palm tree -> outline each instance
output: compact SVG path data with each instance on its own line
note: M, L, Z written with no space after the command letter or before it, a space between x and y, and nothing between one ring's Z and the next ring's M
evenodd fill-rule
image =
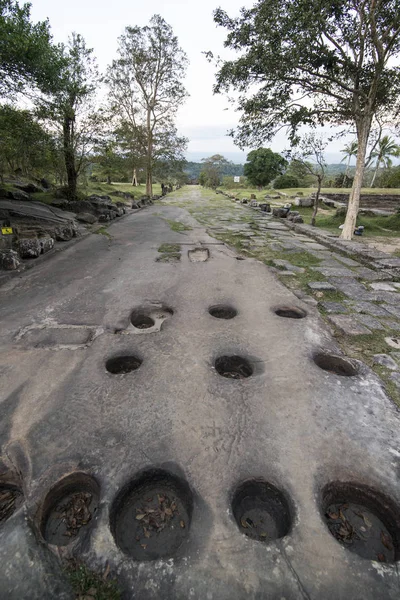
M386 135L381 138L378 144L377 149L372 153L371 158L376 158L376 166L372 181L371 182L371 187L373 187L378 171L380 167L381 163L387 168L392 167L392 162L391 157L396 157L400 156L400 146L396 144L394 139L387 135Z
M346 170L344 175L343 184L344 185L346 181L347 178L348 180L348 174L351 158L357 156L358 149L358 145L357 141L352 141L343 148L344 149L339 151L345 155L341 162L344 162L347 158Z

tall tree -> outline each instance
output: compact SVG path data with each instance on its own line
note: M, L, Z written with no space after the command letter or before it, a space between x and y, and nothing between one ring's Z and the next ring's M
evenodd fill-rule
M268 140L284 125L289 126L293 139L300 125L319 125L330 124L356 128L358 149L354 180L342 235L343 239L351 239L357 218L368 140L374 119L382 115L396 114L399 105L400 69L395 62L400 53L400 0L258 0L252 9L242 8L239 19L232 19L221 8L214 12L214 20L229 31L225 46L242 53L239 58L222 62L217 75L216 92L227 91L232 87L241 93L238 104L242 113L241 124L235 138L240 145L259 145Z
M154 15L150 21L150 25L143 27L127 27L124 34L119 38L118 59L114 61L108 70L106 79L110 88L110 99L113 106L131 127L143 150L146 158L146 194L151 197L155 154L161 138L174 128L174 120L179 107L188 96L182 82L184 78L188 61L172 29L160 15Z
M199 181L202 186L209 187L214 189L220 185L221 179L222 174L225 167L229 165L229 162L226 158L219 154L217 154L210 157L202 159L204 166L199 176Z
M30 4L25 4L21 6L13 0L0 0L0 96L8 96L22 91L27 87L38 87L42 92L51 89L57 77L60 65L61 55L58 48L53 45L48 21L32 23L30 19Z
M349 170L351 158L357 156L358 148L357 141L353 140L353 141L344 146L344 147L340 152L344 154L344 156L341 162L347 160L345 174L344 172L343 182L345 188L348 177Z
M315 226L319 203L320 193L327 166L325 161L324 154L327 144L322 138L317 136L313 133L306 135L296 143L295 150L291 155L293 160L299 165L301 165L305 172L312 176L316 180L317 186L317 191L314 197L314 206L310 225Z
M244 174L252 185L259 187L262 187L267 185L279 175L283 173L288 164L284 157L268 148L261 148L251 151L247 156L247 161L244 166Z
M43 101L39 112L40 116L44 118L59 129L62 141L68 191L68 198L72 200L76 198L78 178L84 164L85 158L96 142L96 135L102 120L102 113L94 110L93 101L97 88L99 80L96 62L94 58L92 49L88 49L83 36L73 33L68 45L62 49L64 62L57 86L49 96Z
M384 135L379 141L378 145L376 149L371 156L376 159L375 171L371 183L371 187L374 187L375 180L381 164L388 168L392 166L392 162L391 157L400 157L400 146L396 143L394 139L387 135Z

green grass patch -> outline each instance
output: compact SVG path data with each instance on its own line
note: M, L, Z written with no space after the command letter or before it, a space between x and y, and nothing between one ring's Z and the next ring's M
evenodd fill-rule
M109 233L105 227L102 227L93 232L95 233L107 237L108 239L112 239L112 235Z
M171 262L171 263L180 261L182 255L178 252L168 252L170 253L165 253L160 255L156 260L158 262Z
M158 248L158 252L163 253L173 253L180 252L181 248L179 244L172 244L164 243Z
M176 232L180 232L192 230L192 227L181 222L173 220L165 219L164 219L169 225L172 231Z
M116 580L108 580L106 571L104 575L100 575L88 569L85 565L77 563L76 561L71 561L65 569L66 575L77 598L84 598L89 597L95 600L121 600L121 593L118 587Z

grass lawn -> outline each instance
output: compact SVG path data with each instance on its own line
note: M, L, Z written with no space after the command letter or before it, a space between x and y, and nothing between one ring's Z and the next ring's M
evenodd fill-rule
M145 183L136 187L133 186L129 183L113 183L110 185L106 183L90 182L86 186L79 185L78 190L86 196L95 195L109 195L113 192L117 191L128 192L132 194L137 198L139 198L147 193ZM47 191L31 194L31 195L34 200L47 204L50 204L54 198L54 191ZM153 195L161 195L161 184L155 183L157 184L153 184ZM121 200L121 198L111 196L112 200L116 202Z
M299 195L305 197L309 196L312 193L316 192L316 188L312 187L306 188L293 188L276 190L265 188L261 189L253 187L240 188L242 187L228 189L220 186L221 189L241 199L244 198L250 198L250 194L255 194L258 201L261 200L267 195L276 195L280 193L293 197ZM362 188L361 192L362 194L385 195L400 195L400 189L378 188ZM321 193L349 194L351 190L350 188L322 188Z

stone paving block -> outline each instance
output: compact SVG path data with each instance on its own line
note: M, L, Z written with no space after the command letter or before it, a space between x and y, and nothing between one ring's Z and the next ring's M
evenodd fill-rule
M382 292L371 292L371 296L374 300L379 302L383 302L397 306L400 306L400 294L397 292L388 292L384 291Z
M377 261L380 265L386 268L387 267L389 268L400 267L400 257L396 257L392 256L394 257L386 258Z
M385 310L392 315L400 319L400 307L398 306L385 305Z
M379 281L386 280L390 278L388 274L383 271L375 271L366 267L360 267L355 270L356 276L358 278L364 279L368 281Z
M355 317L357 321L366 326L372 329L379 330L385 330L385 328L379 320L378 320L374 317L370 315L364 314L356 314Z
M374 364L378 364L383 366L392 370L397 370L399 369L399 365L393 360L393 358L386 354L378 354L373 356L373 360Z
M319 272L326 277L345 277L354 278L356 274L352 271L348 269L344 268L316 267L312 267L313 270L315 270Z
M308 283L308 287L313 290L322 291L335 291L336 287L330 283L328 282L320 281L316 281L314 282L310 282Z
M326 250L326 247L316 242L305 242L305 244L304 245L314 250Z
M400 331L400 321L396 321L391 319L383 319L381 318L380 320L382 324L383 325L387 328L396 331Z
M329 321L345 334L353 336L360 335L370 334L372 332L362 324L356 321L353 316L341 315L331 315L327 317Z
M327 313L336 313L334 314L346 313L349 311L348 310L343 304L336 302L319 302L319 306L323 308Z
M329 280L336 288L349 297L355 300L366 300L370 298L370 293L364 285L358 282L354 279L346 278L329 278Z
M396 387L400 389L400 373L395 372L397 373L393 373L390 375L390 379L395 383Z
M345 301L345 305L346 304L350 305L353 311L359 313L363 313L378 317L389 317L390 315L388 311L383 307L379 305L364 301L360 301L355 303L350 303L349 301Z
M387 282L375 282L370 284L370 287L375 291L396 291L396 287L392 284Z
M338 254L335 254L335 258L342 263L348 266L357 267L361 267L362 265L354 260L343 256Z
M273 264L278 267L282 267L286 270L295 273L304 273L305 269L291 264L290 262L282 259L273 259Z

